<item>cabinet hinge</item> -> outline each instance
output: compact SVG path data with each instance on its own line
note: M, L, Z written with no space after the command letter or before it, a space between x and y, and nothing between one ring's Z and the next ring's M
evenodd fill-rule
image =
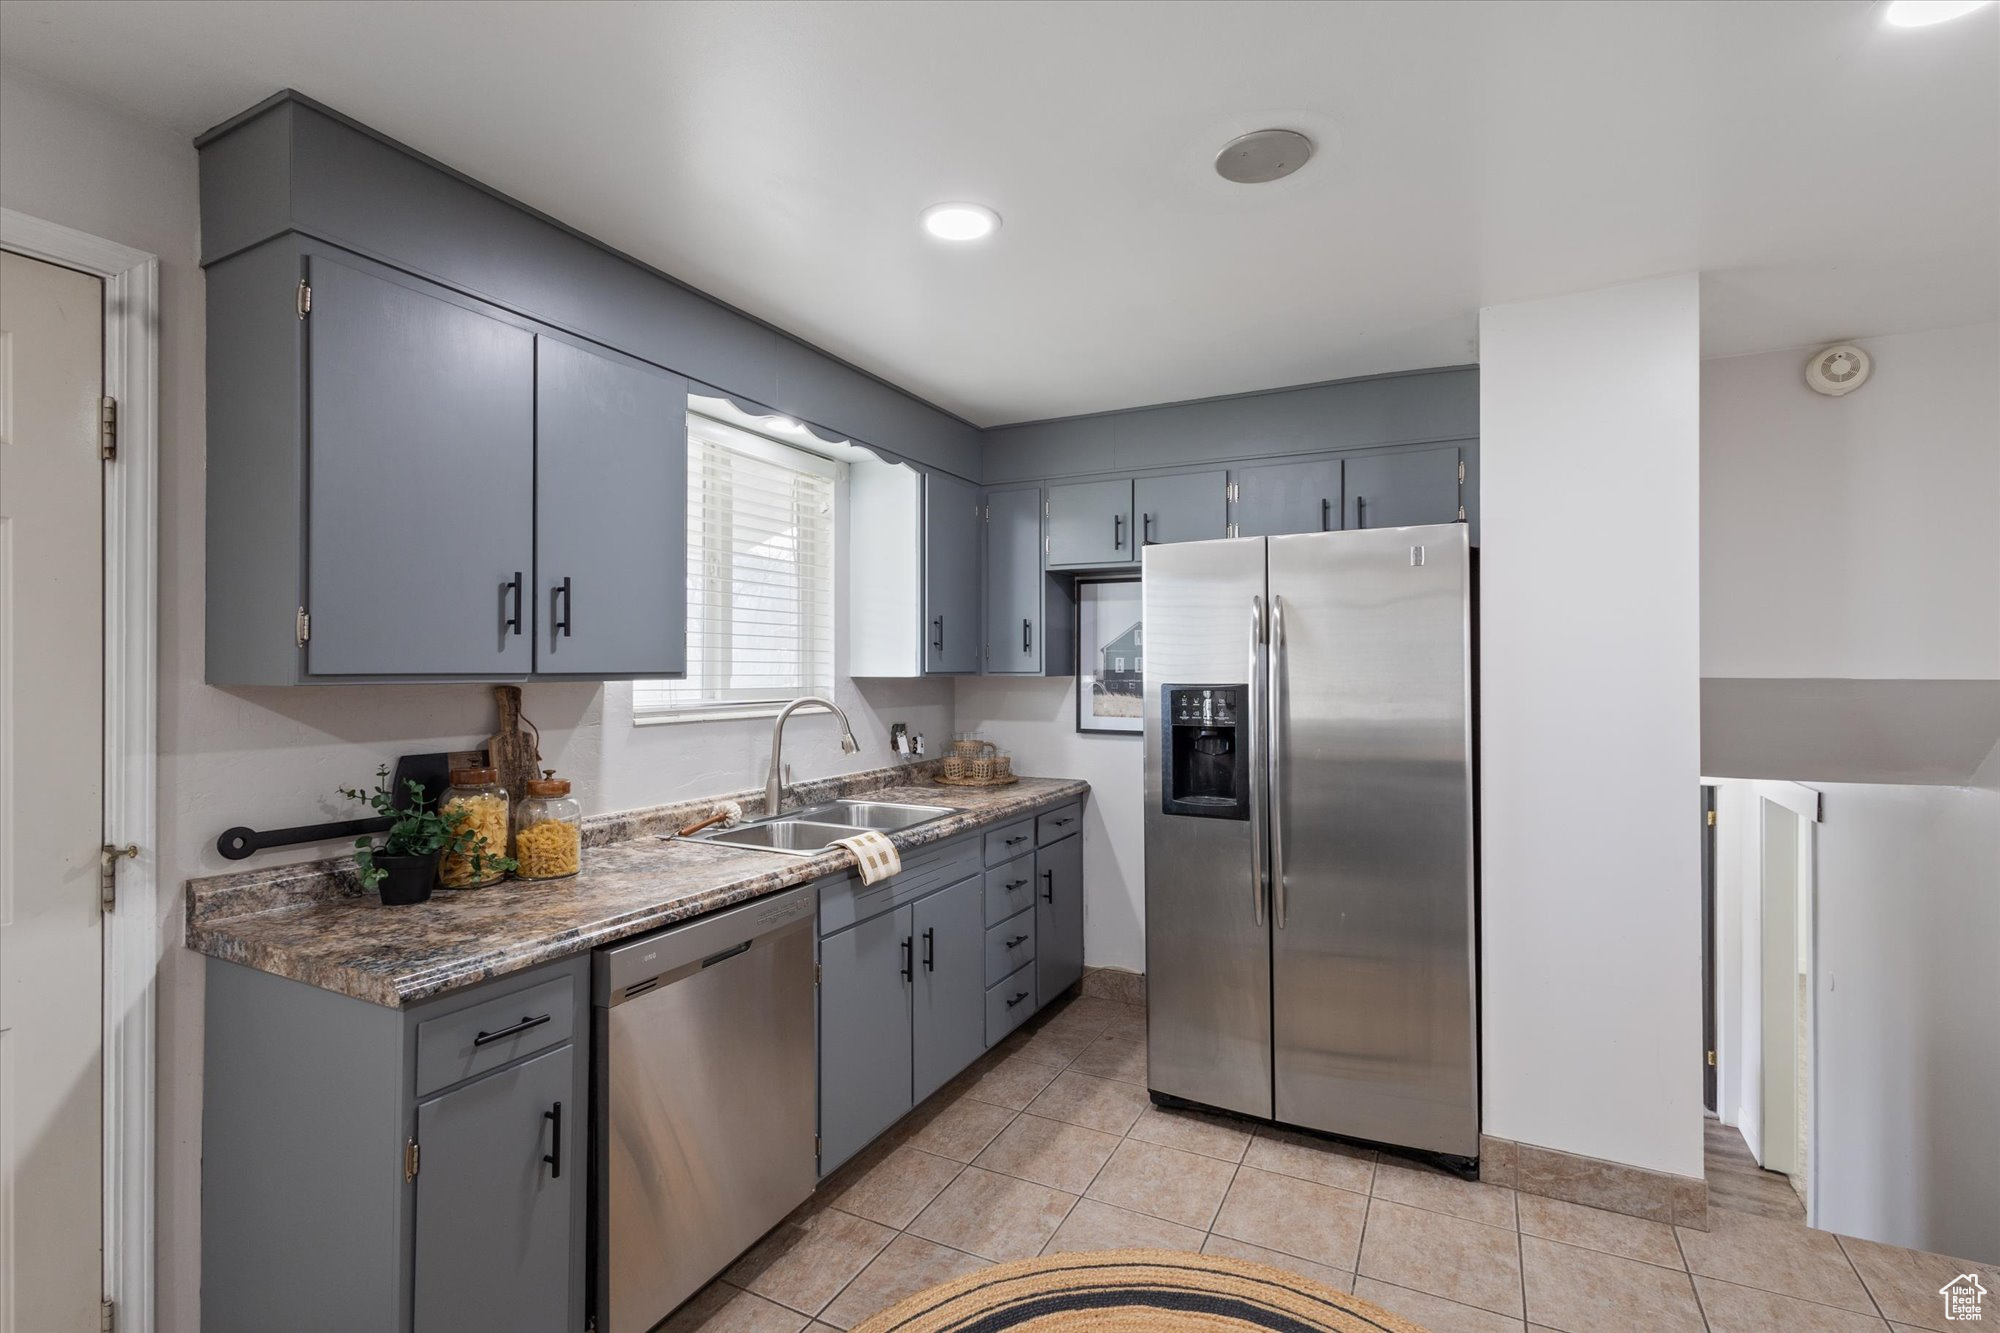
M1227 535L1231 538L1235 538L1239 536L1239 525L1235 523L1231 523L1227 525Z
M814 1151L816 1159L821 1155L821 1148L822 1142L820 1134L815 1134L814 1139Z
M1708 826L1713 827L1717 825L1717 811L1713 809L1706 811L1706 822Z
M1044 515L1045 519L1049 517L1051 512L1050 507L1050 502L1045 496L1044 505Z
M1462 505L1458 507L1457 516L1457 522L1463 522L1467 521L1466 508Z
M1044 552L1045 560L1050 556L1050 538L1045 535L1044 540Z
M100 909L108 914L116 907L116 865L122 859L137 859L139 850L135 843L120 847L106 843L100 849Z
M823 968L821 964L817 963L815 965L814 978L815 986L819 985L821 981L823 973Z
M310 314L312 303L312 289L306 280L302 279L298 282L296 297L296 312L299 319L303 320Z
M115 1333L116 1324L115 1303L109 1298L101 1300L100 1319L100 1333Z
M100 457L104 460L115 460L117 456L118 416L118 404L115 398L107 396L101 399L100 422Z
M1239 489L1239 484L1235 482L1229 482L1226 487L1226 500L1231 503L1238 503L1240 498Z
M1457 465L1457 480L1462 485L1466 478L1465 463L1461 460Z
M408 1140L406 1144L404 1155L404 1172L406 1182L414 1180L420 1171L420 1146L416 1140Z
M1707 1066L1714 1067L1717 1063L1717 1058L1715 1050L1709 1050L1706 1053Z
M301 605L296 612L295 633L297 647L304 647L308 642L310 635L310 615Z

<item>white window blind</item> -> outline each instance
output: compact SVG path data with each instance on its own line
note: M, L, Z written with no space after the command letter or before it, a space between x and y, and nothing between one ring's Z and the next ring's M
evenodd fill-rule
M634 683L634 712L639 718L734 711L808 695L833 697L835 514L836 484L841 464L691 413L688 458L687 676L680 680L641 680Z

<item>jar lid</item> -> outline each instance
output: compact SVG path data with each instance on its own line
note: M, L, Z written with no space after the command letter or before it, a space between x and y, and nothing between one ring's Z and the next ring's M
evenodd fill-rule
M448 778L453 786L489 785L498 781L497 769L493 767L471 767L451 770Z
M570 795L571 790L571 782L565 779L544 778L528 780L525 784L526 794L532 797L558 797Z

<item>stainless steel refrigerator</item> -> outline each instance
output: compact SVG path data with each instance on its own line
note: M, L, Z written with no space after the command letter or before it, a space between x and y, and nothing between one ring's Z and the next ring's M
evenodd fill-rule
M1469 1160L1478 1154L1472 666L1473 575L1465 525L1453 524L1148 546L1144 551L1145 842L1149 1084L1156 1100L1190 1103L1344 1136Z

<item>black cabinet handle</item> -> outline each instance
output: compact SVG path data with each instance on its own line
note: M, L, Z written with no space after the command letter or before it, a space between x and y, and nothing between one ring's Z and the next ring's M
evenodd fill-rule
M1355 525L1357 530L1365 528L1365 521L1364 512L1365 498L1357 493L1355 500Z
M555 1101L551 1110L543 1113L544 1119L552 1122L552 1151L542 1157L542 1161L551 1166L550 1179L559 1179L561 1175L562 1135L562 1101Z
M1123 545L1122 524L1122 515L1114 515L1114 550L1121 550Z
M481 1031L476 1034L473 1044L477 1047L508 1038L550 1022L553 1014L545 1014L534 1017L525 1017L517 1023L490 1033Z
M1041 872L1046 886L1043 896L1046 902L1053 903L1053 870Z
M1148 513L1142 513L1142 545L1152 544L1151 529L1152 515Z
M1013 890L1026 885L1030 881L1027 879L1022 879L1009 882L1006 886L1006 890L1011 892Z
M1012 846L1027 840L1028 836L1024 834L1013 838L1005 839L1003 845L1008 846Z
M567 576L554 589L554 600L559 599L560 613L554 615L553 633L559 634L563 637L571 637L572 583L571 578Z
M1321 531L1328 531L1330 527L1330 499L1323 497L1321 505L1322 512L1321 525Z
M1066 817L1052 821L1052 826L1057 827L1061 827L1073 821L1073 817Z
M926 971L931 972L935 970L934 961L934 954L935 932L934 928L927 928L924 932L924 953L923 964Z
M913 941L911 937L905 937L901 942L901 948L903 955L903 965L901 971L901 975L906 982L913 982Z
M1032 652L1032 620L1024 617L1023 622L1022 650L1024 654Z
M1029 936L1025 935L1018 935L1007 940L1004 947L1009 950L1011 950L1027 940Z
M1005 1002L1008 1009L1011 1009L1027 998L1028 992L1022 992L1013 997Z
M932 648L942 651L944 644L944 617L941 615L933 618L932 622L934 629Z
M523 573L517 570L510 581L501 584L503 608L507 603L511 592L511 612L503 617L503 635L508 632L518 636L522 633L521 604L523 581Z

